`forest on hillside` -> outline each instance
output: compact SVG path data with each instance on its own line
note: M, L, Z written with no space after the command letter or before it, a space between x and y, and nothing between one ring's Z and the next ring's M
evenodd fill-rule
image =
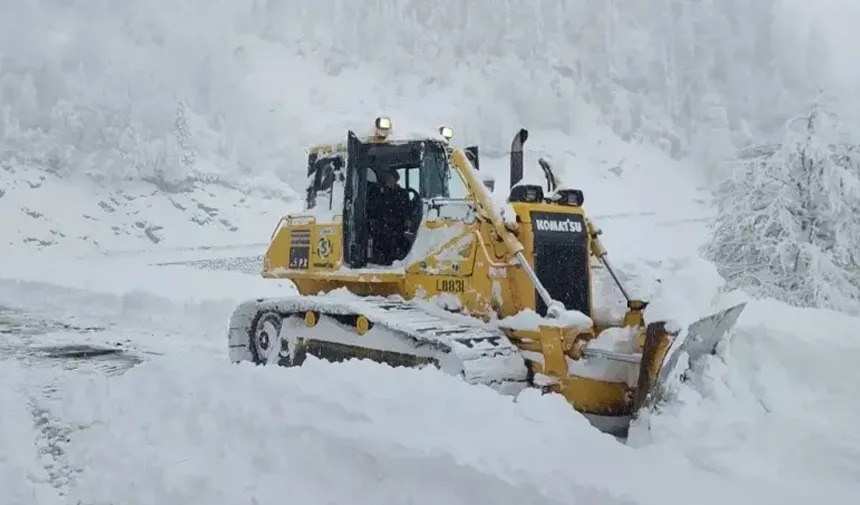
M521 127L556 130L574 136L602 121L628 141L658 145L677 158L693 154L711 159L769 138L828 77L830 64L819 32L808 33L783 11L778 0L729 0L692 2L685 0L540 0L532 3L509 0L377 0L359 3L340 0L237 0L219 4L198 0L178 4L164 0L113 2L35 0L15 7L15 14L0 17L0 159L26 156L53 169L123 177L160 175L178 179L195 170L218 174L275 172L313 138L342 128L348 118L376 115L380 105L393 115L454 124L464 139L482 144L486 153L504 153L511 130ZM186 164L191 149L196 164Z

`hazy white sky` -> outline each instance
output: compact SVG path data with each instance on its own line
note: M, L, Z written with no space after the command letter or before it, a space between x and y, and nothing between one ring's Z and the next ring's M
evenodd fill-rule
M819 21L827 31L832 45L834 60L838 62L843 75L852 78L860 78L860 33L860 0L782 0L785 4L795 9L801 22Z

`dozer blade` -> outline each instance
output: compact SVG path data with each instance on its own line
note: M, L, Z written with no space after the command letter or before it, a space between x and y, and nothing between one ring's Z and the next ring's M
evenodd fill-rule
M679 373L684 372L675 370L679 360L685 354L688 358L688 363L692 364L704 356L716 354L718 345L734 326L745 308L747 303L742 303L725 310L696 321L689 326L686 331L679 334L672 344L663 361L656 384L641 407L651 409L664 399L668 391L673 378Z

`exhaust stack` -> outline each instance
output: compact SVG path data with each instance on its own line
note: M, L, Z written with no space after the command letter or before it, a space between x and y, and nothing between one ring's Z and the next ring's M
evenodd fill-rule
M523 179L524 173L524 168L523 147L528 138L528 131L525 129L520 129L512 141L510 155L510 187L512 188Z

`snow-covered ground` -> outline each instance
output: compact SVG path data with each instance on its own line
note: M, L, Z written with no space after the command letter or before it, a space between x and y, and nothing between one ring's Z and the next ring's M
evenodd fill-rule
M181 244L187 246L214 246L264 243L278 217L297 202L296 195L288 185L274 181L248 181L240 186L223 182L187 181L183 186L169 189L145 181L101 184L86 177L64 176L45 171L42 167L13 166L0 163L0 215L4 216L0 226L3 250L31 250L57 252L62 255L83 255L95 252L119 253L153 248L161 244Z
M752 302L721 359L712 359L670 409L639 421L627 446L595 430L558 398L527 394L513 400L430 371L405 371L363 362L330 365L312 361L298 370L231 365L226 358L225 322L236 303L250 296L285 293L291 286L254 276L262 246L187 250L168 240L154 250L65 258L51 252L8 252L0 270L0 337L3 414L0 418L0 502L17 504L200 503L277 503L289 498L305 503L688 503L693 495L697 503L806 503L821 496L845 500L859 489L860 442L851 424L858 409L850 400L859 383L854 368L860 349L851 331L857 320L820 311L791 309L774 302ZM671 176L678 166L651 162L646 151L629 155L643 161L620 175L602 173L608 162L564 163L566 175L580 179L616 264L659 287L678 319L697 317L737 300L740 295L716 297L719 280L711 266L695 257L708 207L697 201L695 185ZM69 357L72 344L115 351L96 358ZM650 198L665 184L674 184L676 200Z
M231 272L199 272L187 267L148 268L126 261L102 265L108 273L127 267L126 281L77 289L39 282L3 280L0 284L0 305L22 307L22 312L4 311L0 325L17 324L14 333L2 332L2 346L16 349L11 357L0 362L4 398L2 419L4 503L277 503L286 498L315 503L574 503L687 503L693 492L698 503L805 503L824 492L836 499L856 489L857 454L851 454L850 407L839 394L850 394L856 384L828 385L823 374L842 362L850 368L852 343L833 339L819 356L805 348L816 340L801 333L794 337L791 320L769 330L780 339L754 340L760 320L748 317L730 355L731 372L715 361L696 392L688 390L678 410L654 419L651 444L635 449L597 432L559 398L524 393L516 401L431 371L396 370L362 361L333 365L312 361L297 370L229 364L223 346L223 318L231 309L224 286L232 285L237 297L267 287ZM102 361L51 358L50 349L72 343L118 348L121 352ZM175 292L165 286L198 282L198 292ZM792 377L787 369L804 366L806 377ZM841 352L839 360L825 360L833 352ZM114 372L141 362L123 374Z

